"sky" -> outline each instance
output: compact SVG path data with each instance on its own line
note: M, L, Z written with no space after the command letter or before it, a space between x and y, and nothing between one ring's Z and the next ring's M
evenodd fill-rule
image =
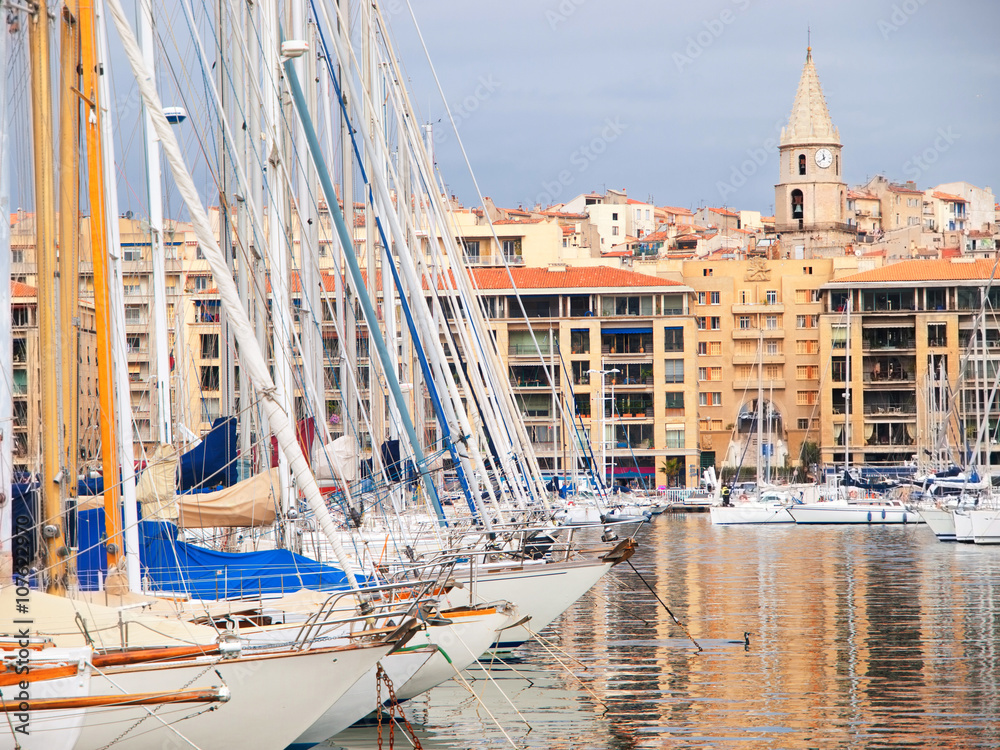
M852 187L882 173L894 181L914 180L921 189L961 179L1000 192L1000 56L993 37L1000 23L1000 4L994 0L713 0L690 2L671 0L507 0L498 3L461 0L410 0L482 194L507 207L557 203L584 192L624 188L632 198L681 207L719 206L773 213L778 136L790 112L809 42L833 122L840 129L845 181ZM385 0L397 47L422 118L435 124L435 159L450 191L467 206L480 203L404 0Z

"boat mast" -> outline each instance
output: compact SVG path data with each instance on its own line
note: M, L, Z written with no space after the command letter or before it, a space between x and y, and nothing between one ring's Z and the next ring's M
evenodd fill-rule
M173 441L172 419L169 384L170 370L169 365L167 307L165 285L165 254L164 243L161 172L159 144L154 132L149 114L144 105L143 130L145 149L149 226L153 289L153 336L156 344L152 349L155 353L156 400L157 407L158 440L161 445L171 445ZM148 70L155 72L152 3L139 3L140 9L143 57Z
M846 317L846 340L845 344L846 386L844 395L845 399L844 454L844 468L845 478L850 467L850 452L851 440L850 436L851 418L851 393L853 382L851 367L851 352L852 342L851 315L854 297L853 290L849 290L848 295Z
M79 7L79 21L81 45L82 83L81 91L87 103L86 130L88 200L90 207L90 242L92 254L96 342L98 369L99 420L101 432L101 460L104 478L105 531L108 573L118 569L121 563L122 541L115 427L115 395L111 370L111 326L108 293L107 242L100 128L102 113L97 82L98 68L93 0L81 0Z
M11 554L12 533L13 529L11 512L13 441L13 404L12 397L13 367L12 357L0 357L0 492L8 501L0 505L0 583L6 584L11 577L12 565ZM7 219L10 215L9 182L8 178L9 144L7 114L7 75L0 75L0 217L5 218L0 223L0 341L1 351L12 352L11 283L10 223ZM8 34L0 33L0 69L6 69Z
M31 90L33 153L35 175L36 257L39 285L37 303L40 357L50 359L57 351L60 343L57 328L59 301L56 295L55 178L52 99L50 82L49 13L46 0L40 0L29 15L28 42L31 71ZM60 458L59 439L61 428L58 410L59 386L59 369L49 361L40 365L42 461L39 483L42 500L42 536L44 540L44 568L47 593L61 595L65 593L68 576L66 561L68 552L62 527L63 509L61 480L65 477Z
M758 392L756 416L757 445L756 456L756 478L758 497L760 493L761 479L761 463L763 448L763 427L762 423L763 413L763 363L764 359L763 340L763 327L760 313L758 313L758 332L759 336L758 347Z
M78 308L79 216L79 135L80 47L78 17L79 0L66 0L61 17L61 72L59 85L60 97L60 196L59 251L61 355L63 427L64 431L63 458L66 475L66 497L74 506L78 491L78 432L79 428L78 397L79 312Z

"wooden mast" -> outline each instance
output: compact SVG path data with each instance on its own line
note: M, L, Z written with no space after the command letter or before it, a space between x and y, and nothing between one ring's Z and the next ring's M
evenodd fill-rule
M31 73L33 151L35 174L36 257L39 286L37 307L39 334L39 348L43 358L49 357L49 363L42 362L40 369L42 464L39 481L43 505L42 535L44 540L46 591L56 595L65 593L67 574L66 558L68 554L62 527L63 511L61 480L65 476L61 464L58 440L61 429L58 406L59 390L59 370L51 362L51 355L58 350L59 338L57 331L58 299L56 295L55 170L53 147L53 118L50 79L49 18L47 3L43 0L35 4L34 13L30 15L28 36Z
M63 462L66 472L66 498L75 500L78 494L77 482L79 409L78 363L79 343L78 276L79 244L79 73L80 59L78 16L78 0L66 0L62 13L60 52L61 56L60 97L60 187L59 255L61 352L63 436Z
M120 569L123 549L118 468L116 449L114 387L112 375L111 327L107 261L108 251L107 225L105 212L100 121L102 114L99 97L95 18L93 0L82 0L79 4L79 25L82 67L82 90L89 106L86 121L87 170L90 211L90 231L93 267L96 343L98 362L99 417L101 432L101 455L104 472L104 501L108 575Z

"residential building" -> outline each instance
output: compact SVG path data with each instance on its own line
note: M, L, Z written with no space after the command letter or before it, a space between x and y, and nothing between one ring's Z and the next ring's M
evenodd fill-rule
M513 269L513 279L529 320L524 319L506 273L495 268L471 270L491 317L496 339L542 469L568 476L581 458L576 435L567 433L559 410L567 408L577 427L590 437L598 466L605 457L606 475L620 484L696 486L700 475L696 347L697 335L689 304L690 288L681 283L609 267L556 266ZM556 392L549 385L549 374L554 372Z
M821 454L826 465L858 464L896 466L918 461L942 468L950 462L965 464L965 452L975 446L980 420L988 417L987 446L982 447L978 465L987 466L987 450L993 463L999 459L993 439L1000 417L1000 403L986 404L1000 360L1000 329L992 317L979 318L984 303L994 308L1000 304L1000 291L992 282L994 261L959 257L945 260L909 260L833 280L823 286L823 309L820 319L820 347L830 364L830 377L822 382Z

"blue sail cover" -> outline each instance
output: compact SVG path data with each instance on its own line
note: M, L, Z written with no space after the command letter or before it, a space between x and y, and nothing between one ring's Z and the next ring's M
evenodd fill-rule
M229 553L213 551L180 541L175 524L159 521L142 521L140 525L142 574L149 582L149 589L155 592L189 595L193 598L218 599L289 593L305 588L316 590L345 590L349 585L346 574L338 568L322 564L286 550L273 550L243 553Z
M237 482L236 442L236 418L231 416L216 419L210 432L204 436L202 443L181 456L180 465L179 491L183 493L192 489L213 487L219 485L230 487Z

